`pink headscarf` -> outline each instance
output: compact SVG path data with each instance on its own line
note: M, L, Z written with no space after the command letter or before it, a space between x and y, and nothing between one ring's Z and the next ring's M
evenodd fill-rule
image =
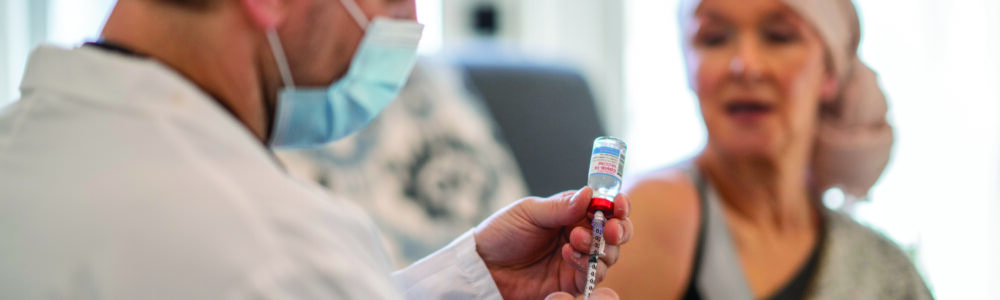
M878 179L888 162L893 142L893 130L886 120L887 105L876 74L856 56L860 38L860 25L856 10L851 0L780 0L812 24L825 43L833 71L839 80L839 96L831 105L822 109L814 153L812 157L813 180L821 190L837 186L849 195L864 196ZM692 16L702 0L681 0L680 15L683 20ZM688 22L681 21L682 26Z

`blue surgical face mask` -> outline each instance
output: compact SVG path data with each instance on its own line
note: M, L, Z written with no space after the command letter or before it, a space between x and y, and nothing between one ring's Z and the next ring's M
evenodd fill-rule
M341 0L344 5L361 27L365 29L365 34L352 60L346 75L328 87L295 87L280 42L274 29L268 30L267 35L285 86L279 91L272 133L269 143L273 148L305 148L319 146L344 137L363 128L398 95L415 63L417 46L424 26L413 21L391 19L378 17L369 22L353 1Z

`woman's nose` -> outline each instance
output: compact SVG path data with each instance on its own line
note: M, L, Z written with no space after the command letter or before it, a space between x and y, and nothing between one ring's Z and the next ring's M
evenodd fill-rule
M761 55L760 44L752 39L741 39L737 45L736 52L729 64L729 69L730 73L734 78L753 81L761 80L763 73L763 63Z

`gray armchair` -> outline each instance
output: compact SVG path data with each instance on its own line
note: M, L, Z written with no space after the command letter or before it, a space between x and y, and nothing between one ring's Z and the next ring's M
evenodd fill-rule
M480 54L458 58L458 64L465 74L466 84L469 90L479 95L500 129L517 162L532 195L545 196L561 191L580 187L586 184L590 151L593 139L606 134L595 108L594 97L587 83L579 73L571 68L555 65Z

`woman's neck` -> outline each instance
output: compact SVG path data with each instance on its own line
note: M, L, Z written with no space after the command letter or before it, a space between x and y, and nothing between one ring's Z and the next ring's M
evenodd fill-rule
M811 191L808 181L807 155L786 155L776 159L763 158L745 159L735 159L727 157L707 147L696 161L699 168L712 183L720 195L729 216L737 218L739 223L749 224L760 229L772 229L779 232L810 230L815 227L817 216L814 201L815 192Z

